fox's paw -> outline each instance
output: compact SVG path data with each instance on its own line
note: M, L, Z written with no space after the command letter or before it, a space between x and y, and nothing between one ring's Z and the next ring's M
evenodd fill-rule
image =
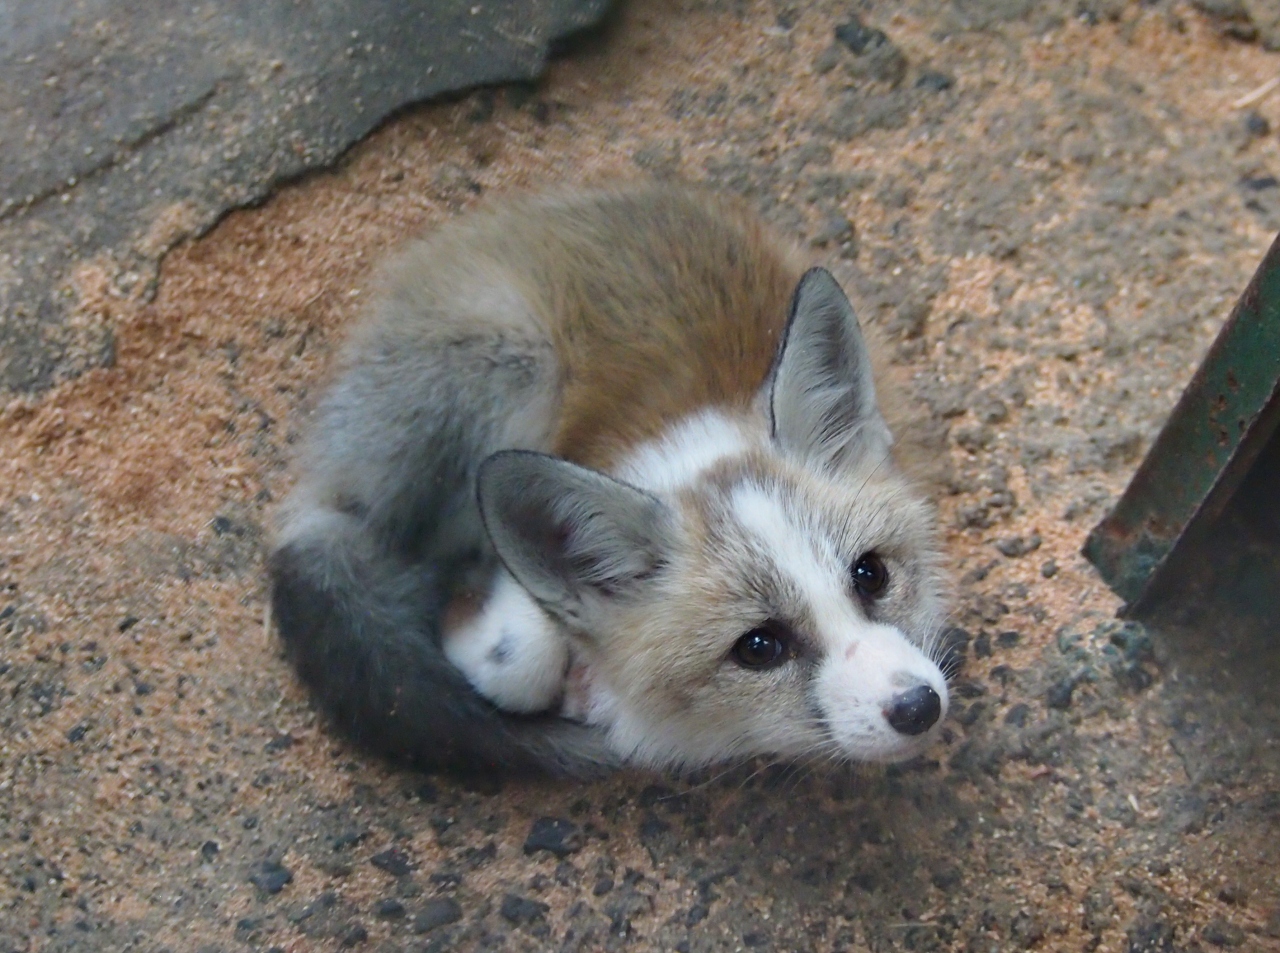
M540 712L552 708L563 693L569 658L568 642L553 622L509 575L503 574L498 579L493 592L479 613L445 636L444 647L447 658L463 672L476 691L504 710L523 714Z

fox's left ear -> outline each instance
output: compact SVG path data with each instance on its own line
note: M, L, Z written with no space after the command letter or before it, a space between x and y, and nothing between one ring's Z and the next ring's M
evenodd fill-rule
M488 534L505 567L549 613L575 628L589 629L592 610L611 600L625 599L646 584L667 562L674 518L666 504L642 491L597 472L542 454L523 451L501 451L484 460L478 472L478 502Z
M796 289L786 329L766 385L772 437L787 451L836 469L850 460L866 455L883 456L892 444L892 435L878 408L868 349L851 305L834 277L823 268L814 268L805 273Z

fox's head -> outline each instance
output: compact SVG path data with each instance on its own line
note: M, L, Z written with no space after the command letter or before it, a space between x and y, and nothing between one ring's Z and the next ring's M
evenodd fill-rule
M891 762L913 756L932 743L948 707L947 686L937 663L937 636L945 609L933 510L911 487L890 456L891 434L878 407L867 348L853 310L831 274L816 268L802 277L775 360L751 407L703 411L622 459L609 476L537 453L503 452L488 459L479 472L480 504L490 536L506 567L545 610L569 630L587 667L589 718L604 727L620 757L655 766L695 765L754 755L815 756Z

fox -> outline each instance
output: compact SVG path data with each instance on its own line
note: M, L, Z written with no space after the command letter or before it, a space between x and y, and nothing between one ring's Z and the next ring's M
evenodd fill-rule
M938 642L948 602L934 508L895 455L894 438L877 396L872 350L845 293L827 269L813 267L741 203L693 186L668 183L566 188L507 198L462 215L404 248L383 273L381 290L340 351L338 370L311 415L269 550L270 610L288 657L332 727L361 746L428 771L589 776L624 766L676 772L758 757L891 763L919 755L937 740L950 703Z

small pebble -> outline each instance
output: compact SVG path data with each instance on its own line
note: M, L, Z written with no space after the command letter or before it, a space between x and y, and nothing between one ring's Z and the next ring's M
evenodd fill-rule
M1057 575L1059 571L1059 567L1055 560L1047 560L1042 566L1040 572L1043 578L1050 579Z
M563 886L572 886L578 882L578 872L571 862L565 860L558 863L554 874L554 878L556 882Z
M962 698L971 699L981 697L987 694L988 691L985 685L972 679L965 679L956 681L952 686L952 693Z
M277 894L293 880L292 872L277 861L267 860L259 863L250 873L248 880L267 894Z
M997 399L984 403L978 411L978 415L982 422L988 424L997 424L1006 421L1009 415L1008 406L1002 401Z
M368 931L361 923L353 923L344 933L341 940L341 947L348 948L364 943L368 938Z
M385 898L377 902L374 908L374 912L378 917L386 919L397 919L404 916L406 911L404 905L398 900L394 898Z
M1075 680L1071 678L1064 678L1050 687L1046 696L1046 703L1049 708L1059 710L1065 710L1071 706L1075 684Z
M333 851L338 852L346 849L364 840L367 836L368 832L364 830L351 829L338 834L329 839L329 843Z
M888 42L888 37L883 31L864 25L858 17L854 16L848 21L836 27L834 31L834 38L855 54L860 55L869 49L873 49Z
M966 708L956 707L952 716L953 720L965 727L973 726L986 710L986 705L981 702L976 702Z
M1267 119L1255 110L1251 110L1245 115L1243 120L1246 133L1252 137L1259 138L1267 137L1271 130L1270 124Z
M945 892L954 889L963 881L963 874L959 866L949 865L936 870L931 877L931 881L935 887Z
M514 925L524 925L543 918L550 909L549 905L513 894L508 894L503 898L500 908L500 912L503 918Z
M920 74L915 83L916 88L922 89L933 92L942 92L952 88L955 80L947 74L934 70L924 70Z
M1009 558L1018 558L1039 549L1042 544L1042 540L1039 534L1033 534L1028 537L1019 536L1007 538L997 541L996 547L1001 554Z
M544 849L560 859L580 850L583 845L583 836L579 826L567 819L545 817L535 820L522 848L526 855L532 855Z
M1246 905L1247 901L1248 893L1240 884L1228 883L1219 890L1218 896L1219 900L1233 905L1242 906Z
M1015 680L1016 673L1010 666L1001 664L992 668L990 672L990 676L1000 681L1002 685L1006 685Z
M421 934L458 921L462 918L462 909L456 901L450 898L440 898L428 901L414 917L412 923L413 932Z
M392 848L371 857L371 862L374 866L394 876L405 876L412 872L413 867L408 856L400 848Z
M817 247L825 247L829 245L841 246L856 241L856 233L853 225L845 215L834 213L825 218L811 240L811 244Z
M1005 715L1004 722L1009 725L1020 728L1024 727L1030 714L1030 709L1028 705L1024 704L1016 704Z

